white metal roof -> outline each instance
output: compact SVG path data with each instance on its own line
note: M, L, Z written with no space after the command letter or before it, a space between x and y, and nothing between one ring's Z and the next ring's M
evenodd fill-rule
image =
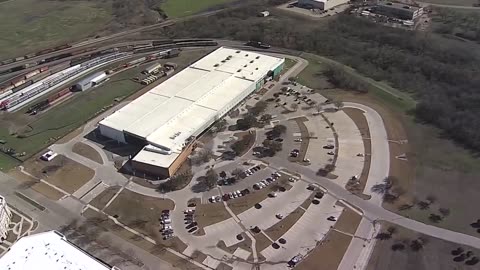
M0 269L5 270L47 269L52 270L103 270L112 269L94 258L84 251L68 242L62 235L54 231L50 231L23 237L17 241L4 256L0 258Z
M168 148L173 151L173 155L164 155L143 150L136 156L134 160L167 167L172 163L181 151L185 140L196 133L208 123L213 122L222 109L236 100L244 92L255 87L255 83L265 77L269 71L274 69L283 63L283 59L252 52L236 50L222 47L201 59L170 78L100 122L100 124L120 131L124 131L142 138L155 146Z

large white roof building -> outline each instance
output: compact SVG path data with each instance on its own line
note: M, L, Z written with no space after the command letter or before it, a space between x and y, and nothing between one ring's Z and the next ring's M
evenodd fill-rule
M109 266L95 258L69 242L63 235L55 231L50 231L27 236L21 238L14 244L10 248L0 259L0 269L5 270L23 270L32 269L65 270L113 270L118 268Z
M267 78L278 74L283 67L284 59L247 51L236 50L221 47L188 67L103 120L99 124L100 131L103 135L126 144L130 136L140 139L150 145L135 156L134 161L145 163L166 168L172 164L182 151L189 139L199 135L209 126L229 111L251 93L261 87Z

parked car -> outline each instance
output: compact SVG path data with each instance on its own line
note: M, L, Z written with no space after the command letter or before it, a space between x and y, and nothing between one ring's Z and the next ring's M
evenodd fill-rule
M276 214L276 218L281 219L283 219L283 215L281 214Z

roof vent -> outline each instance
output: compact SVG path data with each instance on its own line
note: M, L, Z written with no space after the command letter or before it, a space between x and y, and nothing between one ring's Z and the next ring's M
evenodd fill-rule
M244 65L244 67L247 67L247 65Z
M257 68L254 70L258 70L258 66Z
M255 60L251 60L250 63L253 63L254 61Z
M245 54L246 57L248 57L248 54Z
M223 63L224 63L227 61L225 60L220 61Z
M260 57L261 56L257 56L256 59L259 59Z
M237 49L236 53L240 53L239 49L238 51Z
M218 67L220 65L218 63L214 65L214 67Z
M238 69L237 72L241 72L242 70L243 69Z

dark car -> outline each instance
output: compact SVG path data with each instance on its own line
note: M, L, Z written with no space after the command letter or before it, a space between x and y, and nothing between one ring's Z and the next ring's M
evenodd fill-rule
M283 142L283 139L282 138L278 138L274 140L277 142Z
M198 228L199 227L193 227L187 231L190 233L191 233L195 232Z

